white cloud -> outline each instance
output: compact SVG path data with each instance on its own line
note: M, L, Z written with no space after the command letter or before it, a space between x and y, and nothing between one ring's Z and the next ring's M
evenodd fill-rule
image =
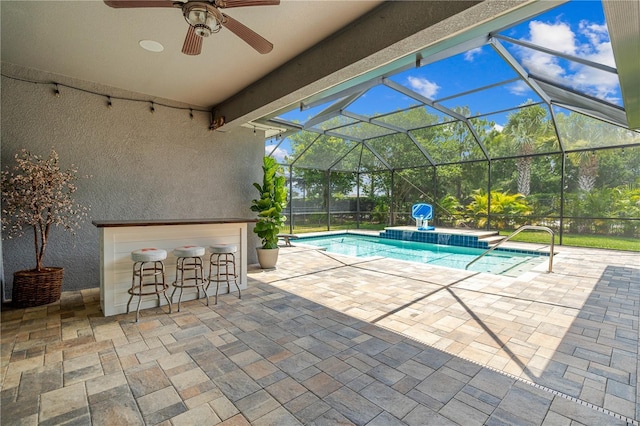
M547 54L535 51L532 51L522 58L523 66L532 74L549 78L553 80L562 80L565 76L566 73L564 68L559 63L558 58Z
M578 56L580 56L590 60L610 66L615 67L615 62L613 52L606 25L601 25L582 20L579 25L579 32L589 41L582 45Z
M599 63L615 67L615 63L606 25L581 20L575 33L567 23L560 22L554 23L548 23L537 21L531 21L529 25L529 41L534 44L567 54L587 59ZM619 101L618 80L616 75L574 62L565 61L556 56L550 55L529 49L520 49L521 57L523 66L532 74L541 76L588 94L614 103Z
M533 20L529 24L529 41L534 44L568 54L575 54L576 50L576 44L575 35L569 26L564 23L551 24ZM563 67L560 65L557 57L533 50L528 49L524 49L522 57L523 65L533 74L546 77L556 81L564 79L566 73Z
M482 47L478 47L465 52L464 56L464 60L469 62L473 62L476 56L480 55L482 52Z
M492 129L498 131L498 132L502 132L504 128L504 126L500 125L496 123L496 124L493 125Z
M282 163L283 163L285 158L288 154L286 150L280 147L279 147L271 154L272 150L273 152L274 146L272 145L265 145L265 155L270 155L275 158L277 162Z
M508 91L512 94L519 96L525 96L531 93L531 88L523 81L518 81L516 82L511 84L507 86Z
M437 84L428 80L424 78L415 77L409 76L408 81L410 87L423 96L432 99L434 98L440 88Z
M530 36L530 41L535 44L564 53L571 54L575 54L577 48L575 35L567 23L561 23L551 24L533 20L529 23Z

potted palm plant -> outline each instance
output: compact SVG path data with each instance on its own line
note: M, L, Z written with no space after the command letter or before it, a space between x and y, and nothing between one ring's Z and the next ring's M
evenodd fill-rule
M87 216L88 208L81 206L74 201L73 194L76 190L77 170L73 166L65 171L60 169L58 153L53 148L47 159L22 150L15 155L15 164L1 173L2 207L2 224L3 236L10 238L18 238L31 229L35 252L35 268L14 272L12 299L13 304L19 307L37 306L55 302L60 298L64 270L60 267L45 267L44 259L52 227L59 225L72 233Z
M282 167L278 165L275 159L271 157L265 156L263 160L263 181L261 186L259 183L253 183L254 187L258 190L260 198L252 200L251 210L258 213L258 221L255 226L254 231L261 240L262 246L257 248L258 260L263 269L267 269L274 268L277 262L279 250L278 245L278 235L286 220L286 216L282 214L287 202L287 191L285 185L286 180L282 174Z

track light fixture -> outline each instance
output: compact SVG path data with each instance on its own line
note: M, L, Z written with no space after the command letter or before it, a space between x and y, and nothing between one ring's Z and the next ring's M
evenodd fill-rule
M56 97L60 97L61 95L60 86L81 92L106 98L106 106L111 109L113 106L113 101L111 96L106 94L91 90L89 90L63 83L59 83L52 81L40 81L20 79L3 74L2 77L13 80L17 80L37 85L43 85L47 91L52 84L53 86L52 94ZM115 96L115 99L139 103L150 102L150 112L155 113L155 102L144 99L140 99L125 97ZM193 120L194 116L194 108L180 107L169 104L160 103L160 105L170 109L181 110L185 110L189 109L190 116ZM225 117L220 117L215 124L219 127L224 124ZM207 112L201 109L196 109L196 111ZM213 128L209 130L214 130Z

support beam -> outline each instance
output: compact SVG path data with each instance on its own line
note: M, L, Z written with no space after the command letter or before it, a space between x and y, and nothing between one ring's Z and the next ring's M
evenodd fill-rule
M450 1L440 0L436 1L400 1L386 2L365 16L306 51L230 98L213 107L214 117L225 117L225 124L222 130L231 130L237 126L299 102L331 87L345 89L340 84L348 81L348 85L355 85L398 68L398 60L444 40L450 40L453 45L461 37L475 38L478 34L468 28L490 22L494 26L499 26L504 15L516 9L527 15L540 8L541 3L528 0L508 0L497 2L487 2L471 0Z

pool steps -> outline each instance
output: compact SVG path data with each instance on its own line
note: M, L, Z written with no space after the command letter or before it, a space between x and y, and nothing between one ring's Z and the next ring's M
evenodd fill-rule
M487 242L489 248L499 243L505 239L505 237L504 236L500 236L496 230L495 235L484 237L478 239Z
M425 231L419 230L414 227L404 227L388 227L381 231L379 237L384 238L436 244L440 244L483 249L487 249L492 245L496 244L503 239L497 231L460 230L456 229L436 228L435 230Z
M497 244L506 237L500 236L498 231L469 230L465 229L444 228L436 227L436 229L431 231L422 231L410 226L401 226L397 227L387 227L384 231L380 231L378 236L382 238L447 245L476 248L485 250ZM496 251L517 253L524 254L535 254L545 256L549 255L548 251L516 248L502 246Z

